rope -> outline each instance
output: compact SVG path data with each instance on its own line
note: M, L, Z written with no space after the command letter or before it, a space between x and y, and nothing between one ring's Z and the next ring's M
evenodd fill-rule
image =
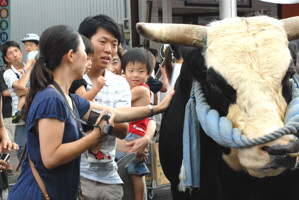
M201 86L199 82L194 80L192 86L190 97L190 102L194 102L195 97L196 113L198 120L206 134L211 137L214 141L223 146L228 147L240 148L249 147L255 145L263 144L277 139L285 135L290 134L296 134L299 130L299 90L297 87L296 83L292 82L292 90L293 98L289 105L288 105L284 123L285 123L285 126L267 135L261 137L253 138L249 138L245 135L242 132L239 128L233 128L231 121L225 117L219 117L219 113L214 109L209 106L201 89Z

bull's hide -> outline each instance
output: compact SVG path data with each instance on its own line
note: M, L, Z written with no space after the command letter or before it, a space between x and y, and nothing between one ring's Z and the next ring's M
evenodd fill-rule
M201 161L201 170L200 174L201 180L201 188L197 190L188 191L184 193L178 191L177 186L179 183L178 174L179 174L182 161L182 137L185 106L189 98L193 78L200 80L202 79L201 70L205 70L205 64L201 49L185 49L184 54L184 61L180 75L176 83L175 90L175 95L168 110L163 114L159 144L161 164L166 177L170 180L174 199L189 199L212 200L266 200L285 199L287 200L298 199L299 179L299 170L289 170L278 176L262 178L255 178L243 171L233 171L223 159L223 154L228 154L230 150L222 147L217 144L210 138L201 131Z
M225 200L290 199L298 199L299 180L299 173L296 167L297 158L289 156L289 153L298 153L298 140L297 135L286 135L267 144L238 149L224 149L200 130L200 150L201 154L200 161L201 168L200 175L200 190L192 190L191 195L187 192L185 194L177 192L178 176L182 160L182 137L185 106L188 100L193 79L199 81L209 105L219 112L220 116L225 116L232 121L233 126L240 129L247 137L252 138L264 136L284 126L284 118L287 106L292 97L290 78L293 73L291 58L288 46L287 36L283 26L280 21L266 17L228 19L211 23L207 30L207 49L186 49L183 56L184 60L180 76L175 87L176 92L173 100L168 110L164 114L161 127L160 144L160 151L161 163L166 176L171 182L174 199L202 199Z

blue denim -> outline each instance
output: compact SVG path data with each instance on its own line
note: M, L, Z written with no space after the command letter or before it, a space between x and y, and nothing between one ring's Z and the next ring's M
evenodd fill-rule
M17 152L17 156L19 160L20 158L25 145L27 137L26 125L17 125L15 131L15 138L14 136L15 144L16 142L19 146L19 150L15 151Z
M144 162L140 162L135 159L126 167L127 173L130 175L134 175L143 176L149 173L149 171L147 167ZM124 140L129 141L127 142L143 137L132 133L128 133ZM116 160L118 160L126 155L126 153L125 152L117 151L115 156Z

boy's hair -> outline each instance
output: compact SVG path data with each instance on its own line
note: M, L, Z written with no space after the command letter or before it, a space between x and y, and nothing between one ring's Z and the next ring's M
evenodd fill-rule
M147 72L147 74L151 74L153 69L154 63L154 57L152 53L145 49L141 48L132 48L125 53L122 59L122 64L121 66L124 71L125 71L126 68L128 63L132 63L139 62L145 64L146 64Z
M14 41L9 41L5 42L1 47L2 57L4 63L7 64L8 64L6 60L5 59L6 54L9 47L18 47L16 48L20 49L20 47L18 43Z
M105 15L101 14L102 15L91 16L84 19L79 26L78 32L83 35L87 37L89 39L91 39L92 36L95 35L98 29L98 28L102 28L109 32L118 40L118 44L122 43L121 42L121 33L117 24L113 19Z
M81 37L85 46L85 51L87 55L93 55L94 53L94 49L92 44L90 40L86 37L84 35L80 34Z

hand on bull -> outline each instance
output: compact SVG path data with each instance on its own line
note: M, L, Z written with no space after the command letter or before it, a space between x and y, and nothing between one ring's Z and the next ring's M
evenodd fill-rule
M175 92L174 87L174 86L170 88L167 94L163 100L157 105L159 108L158 113L165 111L168 107L170 103Z

